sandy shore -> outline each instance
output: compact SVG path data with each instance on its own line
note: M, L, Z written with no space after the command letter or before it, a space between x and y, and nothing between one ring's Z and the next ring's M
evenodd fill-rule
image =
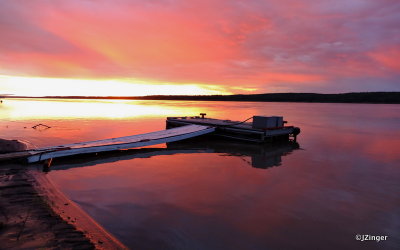
M13 163L0 162L0 240L2 249L126 249L126 247L106 231L81 209L75 203L71 201L54 186L45 174L30 166Z

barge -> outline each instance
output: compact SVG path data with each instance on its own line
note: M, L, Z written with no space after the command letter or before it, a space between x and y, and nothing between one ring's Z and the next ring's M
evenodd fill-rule
M215 131L211 134L213 135L238 140L258 143L280 141L287 141L291 140L296 141L297 137L300 132L300 128L293 126L286 126L287 121L284 121L282 116L254 116L241 122L239 121L226 120L207 118L205 113L201 113L200 116L182 117L167 117L166 124L166 129L189 125L200 125L214 127ZM253 122L248 122L251 118Z

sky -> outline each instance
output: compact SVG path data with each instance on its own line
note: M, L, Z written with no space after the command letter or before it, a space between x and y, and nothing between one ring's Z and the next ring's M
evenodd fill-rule
M0 94L35 95L137 95L160 94L210 94L288 92L305 92L334 93L372 91L400 91L400 1L394 0L163 0L0 0Z

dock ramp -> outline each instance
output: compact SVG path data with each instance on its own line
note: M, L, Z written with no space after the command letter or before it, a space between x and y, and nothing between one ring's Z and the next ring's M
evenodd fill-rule
M188 125L180 127L159 131L143 134L129 136L109 139L85 142L76 143L64 145L42 148L27 151L27 161L30 163L37 162L53 158L83 154L127 149L177 141L211 133L215 131L214 127L199 125Z

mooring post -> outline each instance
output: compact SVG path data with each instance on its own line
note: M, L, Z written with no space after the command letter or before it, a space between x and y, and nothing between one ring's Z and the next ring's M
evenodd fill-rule
M43 172L49 172L52 162L53 158L48 158L50 159L45 160L43 164Z

